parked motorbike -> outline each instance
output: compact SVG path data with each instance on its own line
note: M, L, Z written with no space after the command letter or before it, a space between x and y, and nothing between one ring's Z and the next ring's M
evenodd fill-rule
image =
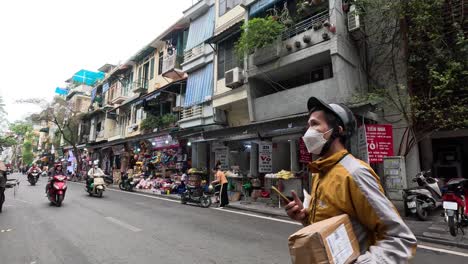
M28 179L29 183L33 186L36 184L39 179L39 176L40 174L38 170L34 170L28 174Z
M137 181L132 178L130 178L126 175L124 175L119 185L119 188L122 190L131 192L133 189L138 183L138 181Z
M438 184L439 180L430 176L431 171L429 170L427 171L422 171L417 174L413 180L413 182L417 182L418 187L410 188L403 190L403 197L405 213L405 216L413 215L416 214L419 219L423 221L427 220L429 216L430 212L434 210L442 205L442 193L441 189Z
M468 179L460 178L456 178L450 180L447 184L447 190L442 197L443 201L443 206L445 214L445 220L448 224L450 233L452 236L456 236L458 232L458 229L460 229L464 236L464 227L468 226L468 208L467 204L468 190Z
M87 185L85 189L91 197L92 196L96 196L101 198L103 197L103 193L105 190L105 184L104 177L102 176L94 176L93 181L90 181Z
M200 204L201 207L206 208L210 207L212 202L211 198L212 196L210 192L206 192L203 187L199 187L188 185L186 185L186 190L181 195L181 202L182 204L186 204L187 202Z
M65 195L67 189L66 176L62 175L57 175L53 176L53 184L50 184L47 194L49 201L53 204L59 207L61 206L64 199Z

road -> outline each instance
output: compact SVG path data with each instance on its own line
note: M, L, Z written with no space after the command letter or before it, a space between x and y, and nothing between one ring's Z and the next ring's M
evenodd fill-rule
M23 175L22 183L15 197L11 189L8 190L3 212L0 217L0 263L44 264L129 263L141 264L148 263L290 263L287 241L287 237L301 227L288 221L271 219L228 209L203 209L196 206L188 206L155 197L112 190L106 191L103 198L89 197L80 184L70 183L63 206L59 208L50 206L44 194L45 177L41 179L37 186L29 186ZM412 263L468 263L468 253L460 249L448 249L448 252L439 252L440 246L426 245L429 249L418 249L416 258Z

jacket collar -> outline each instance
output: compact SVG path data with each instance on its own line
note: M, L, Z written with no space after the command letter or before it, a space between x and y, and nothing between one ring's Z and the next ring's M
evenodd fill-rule
M320 173L318 174L323 175L326 173L335 165L346 155L348 154L348 151L345 149L331 155L331 156L324 159L320 158L310 163L310 168L313 173Z

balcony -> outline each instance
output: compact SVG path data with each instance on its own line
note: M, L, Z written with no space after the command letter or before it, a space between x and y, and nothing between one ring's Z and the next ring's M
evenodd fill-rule
M189 50L184 53L184 63L186 63L199 57L203 55L205 50L205 44L203 43Z
M192 20L196 19L198 17L204 13L209 10L210 7L214 1L212 0L199 0L195 3L191 6L191 7L184 11L183 10L184 17L186 17Z
M110 99L111 104L120 104L129 98L129 97L123 94L123 88L121 85L117 85L113 91L112 96Z
M148 80L144 79L137 81L133 83L132 91L135 93L146 93L148 89Z
M327 50L330 50L332 46L329 41L333 34L328 29L323 26L324 22L329 19L329 10L326 10L302 21L285 30L281 35L277 42L256 51L250 58L249 69L253 68L253 72L249 70L249 77L260 74L265 71L269 71L268 67L273 68L285 66L287 64L293 63ZM262 70L256 69L256 67L262 68Z
M104 140L105 140L105 132L104 130L100 130L102 131L96 132L96 141L99 141L97 142Z
M181 64L183 72L192 72L200 68L213 61L214 55L214 49L209 45L203 43L189 50L184 53L184 62Z
M165 56L163 61L162 74L163 76L172 79L179 79L183 77L184 77L185 73L182 71L180 66L183 61L183 56L179 56L179 55L174 54L169 56Z
M202 117L203 113L203 105L196 105L189 108L182 110L181 116L181 120L188 119L198 118Z

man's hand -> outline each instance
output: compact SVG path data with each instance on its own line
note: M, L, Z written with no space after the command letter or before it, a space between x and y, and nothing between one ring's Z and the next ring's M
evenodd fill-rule
M294 191L292 191L292 195L294 199L290 203L285 206L285 209L289 217L292 219L302 223L303 223L304 226L308 217L307 209L305 208L297 195Z

